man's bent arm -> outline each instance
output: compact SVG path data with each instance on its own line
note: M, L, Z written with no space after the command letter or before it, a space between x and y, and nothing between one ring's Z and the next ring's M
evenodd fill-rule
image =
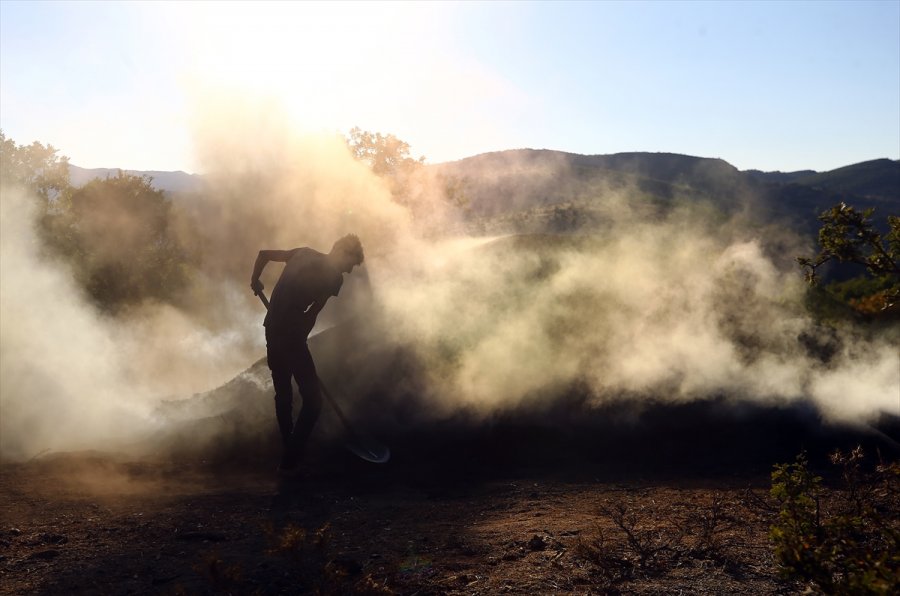
M250 286L254 293L258 293L264 289L263 284L259 281L259 277L268 262L272 261L281 262L287 262L294 254L298 249L290 250L260 250L253 269Z

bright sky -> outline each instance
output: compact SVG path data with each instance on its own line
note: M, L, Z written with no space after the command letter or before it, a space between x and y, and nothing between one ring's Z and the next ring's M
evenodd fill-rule
M723 158L739 168L771 170L828 169L879 157L900 158L900 1L802 2L678 2L310 3L16 2L1 0L0 5L0 128L18 143L49 142L82 167L197 171L192 149L192 119L201 97L252 95L280 103L298 129L346 132L353 127L395 134L411 144L413 153L435 163L495 150L526 147L595 154L629 151L662 151Z

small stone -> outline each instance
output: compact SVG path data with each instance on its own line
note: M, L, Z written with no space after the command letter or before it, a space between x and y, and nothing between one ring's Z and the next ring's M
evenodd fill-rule
M546 549L547 545L546 538L535 534L529 541L527 544L528 548L533 551L542 551Z
M60 551L53 549L47 549L49 550L39 551L32 554L27 558L31 559L50 560L55 558L60 555Z

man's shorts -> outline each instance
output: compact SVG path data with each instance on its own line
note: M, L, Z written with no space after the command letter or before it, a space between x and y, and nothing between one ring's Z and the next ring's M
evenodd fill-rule
M297 335L284 335L271 332L267 326L266 331L267 355L267 364L273 372L290 372L299 379L306 376L316 377L316 369L305 338Z

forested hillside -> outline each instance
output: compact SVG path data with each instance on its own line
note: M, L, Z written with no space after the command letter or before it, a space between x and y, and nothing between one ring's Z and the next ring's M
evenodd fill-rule
M791 173L750 171L742 172L724 160L665 153L628 153L589 156L555 151L522 149L483 154L454 162L431 166L446 176L463 180L470 221L474 221L486 231L562 232L579 230L602 221L604 199L618 198L650 215L662 213L678 205L701 201L729 215L743 210L759 223L780 223L805 235L814 234L819 226L818 215L840 201L864 207L875 207L878 216L900 213L900 163L885 159L871 161L823 173L804 171Z

